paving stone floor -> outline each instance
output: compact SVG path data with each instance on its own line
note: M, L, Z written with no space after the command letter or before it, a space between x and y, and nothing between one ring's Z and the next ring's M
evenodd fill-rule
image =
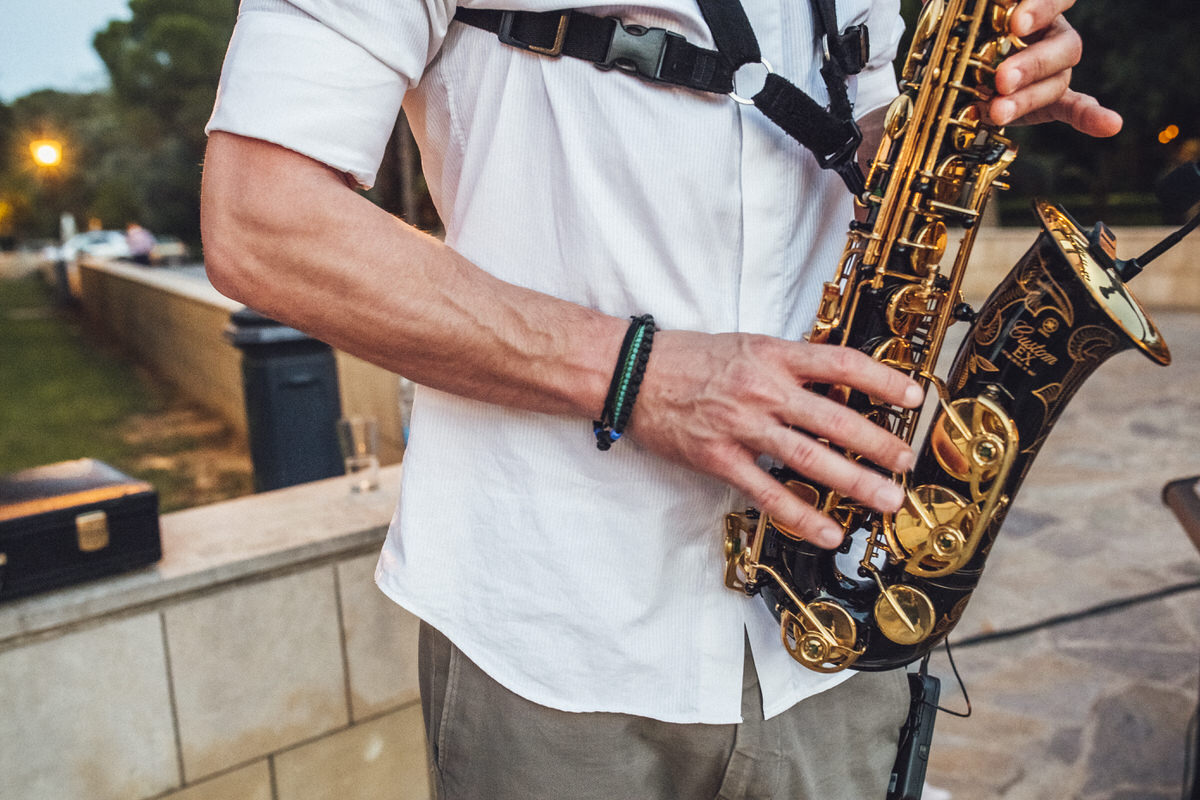
M954 650L954 655L975 707L970 720L938 714L925 800L1164 800L1181 797L1190 720L1195 712L1200 678L1200 590L1187 592L1012 638ZM1019 626L1177 584L1200 581L1200 555L1160 496L1166 482L1200 474L1200 312L1154 313L1175 360L1165 369L1134 353L1116 355L1084 385L1051 434L1017 499L988 562L986 573L952 639ZM931 665L942 681L942 705L960 709L964 706L943 651L939 650Z

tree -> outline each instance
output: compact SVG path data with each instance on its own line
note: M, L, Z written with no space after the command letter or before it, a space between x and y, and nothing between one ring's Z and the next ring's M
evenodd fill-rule
M1067 15L1085 40L1084 58L1073 73L1073 83L1079 90L1094 95L1124 116L1126 126L1118 136L1108 140L1093 140L1062 125L1042 126L1019 133L1025 152L1037 154L1031 163L1043 165L1037 176L1019 173L1013 189L1020 190L1027 181L1047 191L1083 195L1077 199L1089 218L1105 217L1112 221L1159 222L1157 205L1150 194L1156 180L1172 167L1200 156L1200 85L1191 77L1200 74L1200 18L1193 0L1166 0L1140 4L1107 0L1090 0L1076 5ZM1178 129L1172 137L1165 134L1172 124Z
M17 99L6 109L5 132L1 137L6 144L0 163L0 197L7 206L11 232L25 236L52 238L58 236L58 214L63 211L86 212L97 175L87 168L105 147L91 134L92 122L103 115L106 103L102 95L41 90ZM64 161L56 167L38 167L32 161L29 145L35 139L54 139L63 145Z
M125 133L125 145L109 150L100 169L119 177L96 199L103 204L126 204L128 191L132 189L139 219L153 230L175 233L196 243L199 239L199 181L205 143L203 128L213 106L220 69L236 16L235 0L130 0L131 20L114 20L94 37L94 47L108 69L120 127Z
M1062 123L1010 129L1021 150L1011 170L1012 191L998 198L1006 219L1027 225L1030 196L1069 197L1071 209L1085 222L1102 216L1110 223L1148 223L1160 221L1158 209L1151 193L1155 180L1175 165L1200 157L1200 83L1192 78L1200 73L1200 18L1193 0L1161 0L1155 3L1130 3L1123 0L1090 0L1076 4L1066 15L1084 39L1083 59L1073 72L1072 84L1077 90L1093 95L1125 116L1125 129L1115 138L1100 141L1078 133ZM923 5L921 0L902 0L902 11L910 31ZM1171 136L1158 137L1172 125L1179 129Z

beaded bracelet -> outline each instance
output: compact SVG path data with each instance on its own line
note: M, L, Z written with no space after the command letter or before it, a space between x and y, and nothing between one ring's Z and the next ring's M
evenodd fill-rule
M652 316L648 314L631 318L632 322L625 335L610 384L601 419L593 422L593 429L599 450L607 451L616 440L620 438L629 419L640 388L648 360L656 327Z

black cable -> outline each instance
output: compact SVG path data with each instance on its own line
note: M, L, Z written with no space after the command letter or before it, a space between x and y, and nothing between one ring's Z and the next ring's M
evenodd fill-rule
M1055 616L1027 625L980 634L962 639L955 646L966 647L1017 637L1055 626L1123 609L1143 603L1163 599L1176 594L1200 589L1200 580L1166 586L1159 590L1112 601L1078 611ZM1200 781L1196 780L1197 763L1196 752L1197 738L1200 734L1197 717L1200 713L1200 708L1193 715L1187 731L1182 800L1200 800ZM966 713L953 711L939 705L938 710L961 718L969 717L973 709L963 680L954 662L948 638L944 643L951 668L958 682L967 705ZM922 663L923 670L928 661Z
M1055 616L1023 626L984 633L958 640L956 646L962 648L1017 637L1055 626L1122 609L1135 605L1165 598L1180 593L1200 589L1200 580L1172 585L1156 591L1112 601L1078 611Z
M1055 626L1126 608L1134 605L1166 598L1175 594L1200 589L1200 580L1165 587L1156 591L1112 601L1078 611L1052 617L1022 626L979 634L958 641L955 646L966 647L1017 637ZM938 710L963 718L969 717L972 712L972 705L964 681L955 664L948 638L943 642L950 665L967 705L967 712L957 712L939 705ZM928 655L919 669L924 672L928 663Z
M972 705L964 681L955 664L948 638L943 643L950 666L959 686L967 707L965 712L959 712L946 708L941 705L937 706L938 710L960 718L969 718L972 713Z
M1182 791L1181 800L1193 800L1196 796L1195 770L1196 762L1195 755L1197 728L1197 711L1194 711L1189 721L1185 737L1185 758L1183 770Z
M1185 739L1185 758L1181 800L1196 800L1200 795L1200 781L1197 781L1197 738L1200 733L1200 707L1198 707L1190 718Z

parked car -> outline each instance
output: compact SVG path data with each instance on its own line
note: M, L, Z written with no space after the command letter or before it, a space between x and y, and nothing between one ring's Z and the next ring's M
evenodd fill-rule
M71 237L59 248L53 248L59 252L51 254L50 260L61 260L72 262L84 255L90 255L102 258L124 258L129 256L129 249L124 232L119 230L95 230L79 233Z
M186 244L177 237L170 235L155 235L156 242L150 253L150 261L152 265L178 266L188 260L190 253Z

